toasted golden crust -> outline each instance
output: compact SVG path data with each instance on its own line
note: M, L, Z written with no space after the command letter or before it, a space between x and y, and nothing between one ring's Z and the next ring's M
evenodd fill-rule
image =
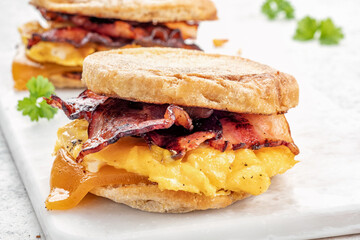
M198 51L164 48L139 48L135 49L116 50L96 53L87 57L84 62L82 79L89 89L98 93L130 100L161 104L173 104L209 108L242 113L273 114L286 111L298 104L298 85L294 77L288 74L282 73L268 66L239 57L213 54L208 54Z
M65 74L76 72L80 73L82 69L81 67L72 67L62 66L52 63L38 63L31 60L25 56L25 51L23 46L21 46L18 51L13 61L12 66L12 72L15 85L14 84L15 89L20 90L26 90L26 83L33 77L40 75L47 77L49 81L53 83L55 87L60 88L81 88L85 85L78 79L70 78L71 74Z
M108 198L116 202L125 204L133 208L139 209L143 211L165 213L183 213L198 210L214 209L223 208L237 201L250 196L249 194L243 192L239 193L231 193L230 195L218 196L213 198L207 197L203 195L181 191L166 190L162 191L155 185L138 184L134 185L96 187L90 191L90 192L96 195Z
M211 0L199 0L195 1L191 0L164 0L162 1L154 0L77 0L31 0L30 3L36 6L45 8L51 11L62 12L73 14L78 14L103 18L113 18L141 22L164 22L187 21L213 20L217 19L216 10L215 6Z

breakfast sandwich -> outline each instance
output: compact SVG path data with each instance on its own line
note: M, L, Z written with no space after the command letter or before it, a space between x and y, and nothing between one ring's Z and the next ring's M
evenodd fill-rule
M54 95L47 99L48 104L60 109L73 121L59 129L55 150L56 156L51 173L50 190L46 203L48 209L68 209L76 206L88 192L146 211L176 213L225 207L248 196L263 194L269 187L273 176L284 173L296 164L295 156L300 153L292 138L284 113L298 104L298 86L295 78L265 65L239 57L203 53L199 51L169 48L133 48L99 52L88 56L84 62L82 79L88 89L75 98L64 100Z
M120 48L141 47L169 47L201 50L191 41L196 38L199 21L216 19L216 9L211 0L166 0L162 1L144 0L118 0L110 1L88 0L33 0L29 2L37 8L46 21L45 25L38 22L28 22L19 28L22 42L14 59L12 67L13 78L15 82L15 88L19 90L25 90L27 81L32 77L39 75L46 77L58 88L71 87L69 88L84 87L81 81L82 64L86 56L95 52L100 51Z

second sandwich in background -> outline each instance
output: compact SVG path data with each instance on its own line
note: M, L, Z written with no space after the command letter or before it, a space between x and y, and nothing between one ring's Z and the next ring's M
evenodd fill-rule
M49 0L32 0L31 2L40 12L47 21L47 26L42 26L37 22L30 22L19 28L23 44L20 48L13 62L12 70L16 89L25 91L27 81L32 77L39 75L46 77L58 88L69 87L81 87L85 86L80 82L83 61L86 56L95 52L117 48L140 47L151 47L155 46L194 49L201 49L194 44L185 41L196 38L199 21L217 19L216 9L211 0L204 0L194 1L190 0L142 1L137 0L123 1L118 0L114 1L79 0L71 1L61 0L57 1Z

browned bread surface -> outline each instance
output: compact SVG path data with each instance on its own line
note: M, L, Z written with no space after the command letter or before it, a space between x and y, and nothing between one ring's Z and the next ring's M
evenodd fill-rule
M219 196L212 198L202 195L188 192L167 190L161 191L156 185L138 184L137 185L133 184L133 185L96 187L90 191L90 192L96 195L108 198L116 202L125 204L133 208L139 209L144 211L166 213L183 213L197 210L201 210L223 208L237 201L250 196L249 194L243 192L239 193L232 193L229 195Z
M164 48L139 48L133 49L116 50L96 53L87 57L84 62L82 79L88 88L98 93L130 100L160 104L174 104L186 106L202 107L241 113L272 114L284 112L297 105L299 96L298 85L294 77L288 74L280 72L268 66L240 57L212 54L208 54L198 51Z
M38 7L46 8L47 10L72 14L78 14L88 16L93 16L103 18L113 18L132 21L143 22L166 22L187 21L196 20L194 21L209 20L213 20L217 19L216 10L215 6L211 0L164 0L160 1L156 0L31 0L30 3Z

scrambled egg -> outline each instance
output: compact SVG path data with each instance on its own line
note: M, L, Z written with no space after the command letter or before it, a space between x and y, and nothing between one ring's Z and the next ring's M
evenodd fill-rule
M65 66L82 66L85 57L95 52L97 50L93 46L89 45L77 48L72 45L68 43L47 42L42 41L32 46L30 49L26 49L26 56L35 61L40 63L49 62L54 63Z
M149 147L142 138L126 137L98 152L93 154L87 155L82 163L88 171L96 172L101 166L109 165L119 169L124 169L129 172L136 173L148 177L150 181L156 182L161 190L181 190L194 193L201 193L207 196L212 196L228 194L232 191L237 192L243 191L255 195L261 194L267 190L270 184L270 178L277 174L281 174L295 165L294 154L285 146L263 148L255 151L249 149L229 150L222 152L205 145L205 144L194 150L189 151L182 159L177 160L173 160L169 151L156 146ZM57 143L55 148L55 152L62 148L66 149L70 155L76 158L81 149L82 143L87 140L87 131L88 123L84 120L76 120L59 129Z

